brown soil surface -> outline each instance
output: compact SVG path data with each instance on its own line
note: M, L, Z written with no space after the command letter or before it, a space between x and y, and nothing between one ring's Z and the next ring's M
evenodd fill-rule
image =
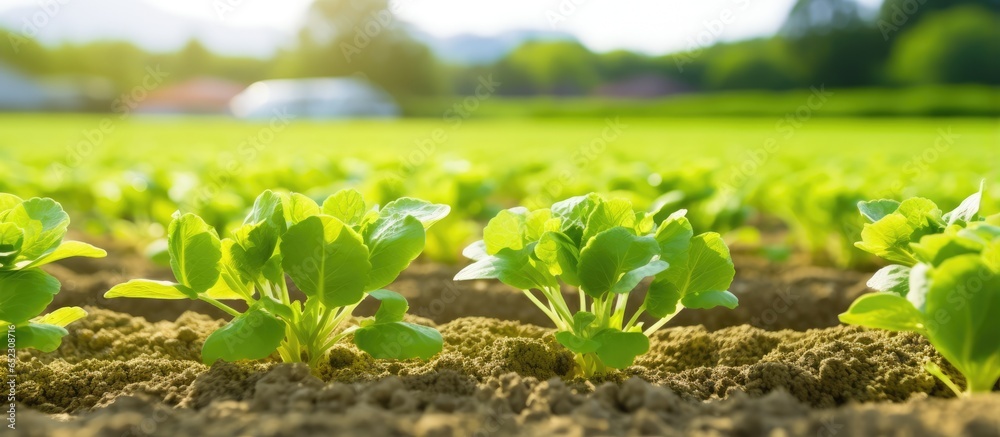
M414 319L439 327L445 338L445 350L430 361L377 361L348 344L338 345L316 375L301 365L280 364L272 359L259 362L200 364L200 347L206 336L223 323L221 311L200 302L100 298L111 286L133 278L171 279L169 269L153 266L138 254L112 245L110 258L71 260L48 268L64 285L53 306L85 305L92 315L72 325L62 347L52 355L22 350L18 358L18 434L45 436L247 435L552 436L628 435L769 436L1000 436L1000 393L959 400L921 368L926 359L936 361L961 384L961 379L920 336L840 326L836 317L861 293L870 274L812 267L799 260L776 265L751 254L734 253L737 277L731 289L741 300L738 310L684 311L652 338L652 350L627 369L590 382L565 377L571 368L572 356L554 341L549 321L521 293L495 281L452 282L457 267L415 263L390 288L407 296ZM368 302L357 313L370 314L375 306ZM643 296L636 292L635 307Z
M44 436L165 435L406 435L429 436L491 435L831 435L897 435L901 436L1000 435L1000 392L971 399L944 399L951 394L920 367L925 360L941 361L929 345L916 335L840 327L806 331L768 331L746 326L709 331L701 327L666 328L652 338L652 350L632 367L593 382L559 378L570 369L571 356L556 344L550 330L527 324L483 318L461 318L438 326L445 338L445 351L430 361L376 361L347 344L337 347L315 377L304 366L264 362L200 364L199 348L206 335L223 322L189 312L173 322L155 322L90 307L91 316L75 324L60 350L49 355L26 350L19 353L18 392L22 405L17 426L22 434Z

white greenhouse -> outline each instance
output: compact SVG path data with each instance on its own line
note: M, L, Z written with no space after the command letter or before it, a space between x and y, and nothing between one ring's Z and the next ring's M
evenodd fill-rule
M298 118L329 119L336 118L368 118L397 117L400 113L399 107L390 95L377 86L361 78L347 77L329 78L282 79L261 81L254 83L233 98L230 103L230 109L235 116L247 119L266 119L274 117L279 113Z

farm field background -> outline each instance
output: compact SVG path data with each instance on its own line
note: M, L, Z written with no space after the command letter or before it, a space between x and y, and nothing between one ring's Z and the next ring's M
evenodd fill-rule
M459 262L461 248L478 237L482 225L500 209L523 204L538 207L563 198L592 191L628 197L644 208L691 208L695 227L730 232L729 237L759 243L752 226L787 227L792 231L777 243L810 253L817 263L859 266L871 262L852 248L862 224L854 206L858 200L920 196L937 199L942 205L955 205L986 179L986 211L997 209L1000 183L1000 123L990 118L822 118L790 114L785 117L649 119L645 118L500 119L458 118L322 123L300 120L248 123L220 118L166 118L72 115L2 115L0 135L0 191L61 198L79 227L95 235L109 235L143 248L163 236L163 227L174 211L198 212L221 229L237 226L258 192L275 187L322 198L340 189L352 186L381 204L406 195L454 205L453 215L430 233L428 256L449 263Z

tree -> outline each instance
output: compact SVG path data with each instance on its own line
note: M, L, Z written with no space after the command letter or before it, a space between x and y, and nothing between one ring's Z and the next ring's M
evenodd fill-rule
M397 96L434 94L442 89L441 70L429 49L411 38L406 27L394 16L392 4L387 0L371 0L362 2L349 0L317 0L310 8L299 38L299 46L291 61L296 65L292 70L298 76L337 76L362 75Z
M1000 16L981 6L970 5L928 15L918 25L899 38L890 58L888 69L891 77L903 83L917 84L938 83L979 83L1000 84L1000 29L997 25L1000 20Z
M875 80L890 49L878 32L862 18L861 10L855 0L798 0L781 28L780 35L786 38L791 54L804 71L804 79L808 85L824 84L828 86L848 87L869 85Z
M526 81L529 88L538 93L561 95L577 95L586 94L602 80L597 68L597 57L576 41L554 41L552 42L529 42L522 45L509 54L500 64L500 80L516 86L526 84L519 84L519 79Z

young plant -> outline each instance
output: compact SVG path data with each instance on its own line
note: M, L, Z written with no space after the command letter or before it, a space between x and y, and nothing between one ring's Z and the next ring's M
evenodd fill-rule
M484 238L465 249L465 255L475 261L456 275L455 280L496 279L520 290L553 321L557 329L556 340L575 353L576 374L588 377L606 372L608 368L626 368L649 349L648 337L684 308L708 309L718 306L737 307L737 298L727 290L736 274L728 249L718 233L695 234L682 209L657 222L654 214L634 211L631 203L623 199L605 200L594 193L554 203L550 208L530 211L522 207L502 211L484 228ZM634 314L626 315L626 304L630 293L646 277L654 277L643 303ZM580 311L572 314L562 293L560 283L577 288ZM646 328L638 319L644 312L660 320ZM544 304L532 290L540 292Z
M991 391L1000 376L1000 214L984 218L978 214L982 196L981 191L967 198L953 211L944 214L930 199L912 198L899 202L892 200L877 200L859 203L860 212L870 223L866 224L857 247L895 263L879 270L867 284L878 292L859 297L839 319L844 323L896 331L914 331L926 337L939 353L966 378L966 394ZM931 362L926 368L960 396L963 392Z
M307 362L314 370L338 341L352 335L356 345L376 358L403 359L418 357L426 360L442 349L442 336L433 328L402 322L408 303L400 294L382 288L389 284L423 251L426 229L449 214L449 207L406 197L371 209L356 190L342 190L328 197L322 205L301 194L284 195L266 191L258 197L244 224L233 232L232 238L219 239L215 230L194 214L177 215L168 228L168 253L176 282L134 280L114 287L104 295L109 298L195 299L205 301L233 316L233 320L207 337L201 354L206 365L221 360L262 359L277 351L284 362ZM375 317L361 320L358 325L346 327L360 301L369 296L381 302ZM304 302L292 299L286 284L286 275L307 296ZM221 301L242 299L249 307L243 314Z
M65 326L86 316L87 312L78 307L61 308L43 316L39 316L51 302L62 286L57 279L39 268L44 265L67 258L77 256L97 258L107 256L105 251L81 242L64 240L70 221L60 204L49 198L33 198L25 201L11 194L0 193L0 324L6 328L14 330L15 347L19 349L34 348L48 353L58 348L63 337L68 334Z

